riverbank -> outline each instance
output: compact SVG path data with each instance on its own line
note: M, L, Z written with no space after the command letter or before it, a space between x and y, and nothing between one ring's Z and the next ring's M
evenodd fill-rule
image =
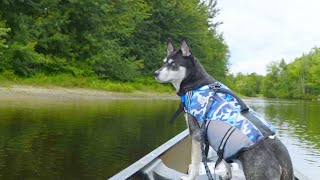
M85 77L81 76L77 77L69 74L61 74L47 75L39 73L29 77L20 77L13 74L13 72L7 71L7 72L0 74L0 86L4 86L6 87L16 85L23 85L41 87L46 87L50 88L52 87L75 88L82 88L87 89L102 90L110 92L134 92L136 91L162 93L172 93L172 86L169 84L161 84L156 81L151 77L138 78L133 81L118 81L105 79L101 79L96 76L91 76Z
M53 87L48 87L25 85L11 85L7 86L0 86L0 95L1 99L22 98L26 98L30 97L35 98L43 98L66 99L94 99L109 100L132 99L151 99L160 100L158 99L167 100L178 99L177 95L173 93L168 93L162 92L164 93L148 92L141 91L125 92L111 92L102 90L98 90L82 88L75 88Z
M14 75L13 72L8 72L0 74L0 97L4 98L15 97L32 97L51 98L76 99L87 99L91 98L96 99L177 99L171 84L162 84L157 82L151 77L139 78L132 82L126 82L106 80L102 80L95 76L85 77L77 77L67 74L57 74L48 76L43 74L37 74L28 78L24 78Z

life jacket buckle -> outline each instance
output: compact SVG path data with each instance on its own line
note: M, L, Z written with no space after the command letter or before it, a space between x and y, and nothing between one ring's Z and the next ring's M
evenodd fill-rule
M271 139L274 139L276 137L273 135L267 136Z
M211 89L215 91L219 91L221 89L221 85L218 83L212 83L214 84L210 84L209 86Z

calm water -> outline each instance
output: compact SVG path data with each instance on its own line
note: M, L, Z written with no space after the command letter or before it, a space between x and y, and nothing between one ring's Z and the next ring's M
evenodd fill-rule
M0 97L0 179L106 179L137 160L186 128L182 115L173 125L168 125L167 121L174 112L178 104L178 101L132 100L104 101L90 100L43 99L39 98L24 99L4 99ZM320 102L302 101L247 100L246 102L258 112L268 119L276 126L278 135L287 146L290 152L295 167L312 179L318 179L320 172Z

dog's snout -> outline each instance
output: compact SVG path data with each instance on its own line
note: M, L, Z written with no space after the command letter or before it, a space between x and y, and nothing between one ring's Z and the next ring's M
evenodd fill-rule
M154 72L154 76L157 77L159 75L159 71L158 70Z

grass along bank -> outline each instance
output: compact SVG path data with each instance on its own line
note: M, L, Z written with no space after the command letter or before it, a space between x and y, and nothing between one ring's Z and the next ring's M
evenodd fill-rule
M112 92L128 92L141 91L145 92L168 93L172 93L174 88L169 84L161 84L157 82L151 77L145 78L139 78L132 82L123 82L107 80L102 80L97 77L91 76L93 77L76 77L72 75L68 74L61 74L51 75L37 74L33 76L26 78L19 77L10 72L5 72L0 75L0 82L1 86L9 87L13 85L26 85L48 87L54 87L77 88L84 88L102 90Z

